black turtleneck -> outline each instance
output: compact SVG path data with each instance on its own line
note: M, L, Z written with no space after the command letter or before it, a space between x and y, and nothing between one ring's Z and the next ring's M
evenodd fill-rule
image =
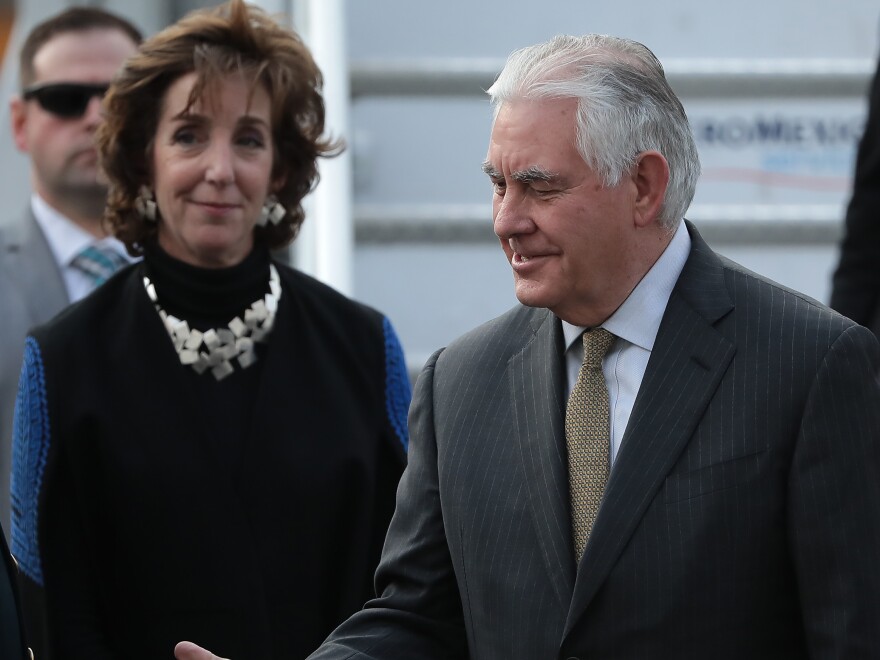
M170 256L156 244L147 249L144 260L145 272L155 285L160 306L170 314L186 320L193 326L201 330L199 323L207 323L207 327L224 327L234 317L240 315L256 300L264 295L268 290L270 256L268 250L256 246L239 264L230 267L213 269L202 268L185 263Z
M197 267L173 258L157 245L152 245L144 253L144 271L154 284L159 304L168 313L188 322L191 327L203 331L212 328L225 328L236 315L243 319L244 311L268 292L270 253L259 245L239 264L227 268L209 269ZM188 379L188 388L193 392L194 410L209 446L215 453L219 467L236 483L243 449L248 439L254 406L257 399L261 373L267 355L266 344L256 344L257 362L243 370L234 359L235 372L218 382L208 369L199 375L189 366L180 365L179 377Z

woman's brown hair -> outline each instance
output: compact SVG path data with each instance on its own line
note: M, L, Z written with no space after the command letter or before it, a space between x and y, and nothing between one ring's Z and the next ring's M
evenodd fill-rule
M278 24L261 9L239 0L232 0L214 9L195 11L143 43L137 54L128 60L111 86L104 103L105 120L97 132L97 143L109 187L105 221L133 255L142 254L145 243L155 240L158 224L144 220L137 212L135 202L142 186L149 186L152 179L151 152L167 88L181 76L195 71L197 78L189 98L189 108L209 89L231 73L250 76L254 87L264 86L270 98L274 155L273 180L284 182L275 193L288 212L279 224L255 228L255 239L274 250L291 242L304 219L302 200L318 183L317 157L337 154L341 146L323 137L325 110L321 93L322 77L307 47L293 31Z

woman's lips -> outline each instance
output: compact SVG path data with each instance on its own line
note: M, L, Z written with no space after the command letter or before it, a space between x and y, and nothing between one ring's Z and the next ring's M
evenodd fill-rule
M206 212L213 215L222 215L238 208L237 204L224 203L220 202L200 201L195 201L191 202Z

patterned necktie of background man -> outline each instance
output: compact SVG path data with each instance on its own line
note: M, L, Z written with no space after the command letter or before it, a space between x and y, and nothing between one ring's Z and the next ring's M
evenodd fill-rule
M112 276L115 272L129 263L124 257L111 247L103 245L90 245L85 248L72 260L71 265L85 274L92 282L92 287L96 288Z

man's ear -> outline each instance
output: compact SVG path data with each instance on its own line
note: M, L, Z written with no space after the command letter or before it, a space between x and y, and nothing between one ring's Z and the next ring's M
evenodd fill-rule
M14 96L10 101L10 106L11 128L14 141L16 146L20 152L25 153L29 151L26 133L27 113L27 109L26 102L19 96Z
M656 221L666 194L669 180L669 166L664 156L657 151L644 151L638 155L632 171L632 176L636 189L636 196L634 202L634 220L636 225L640 227L648 226Z

